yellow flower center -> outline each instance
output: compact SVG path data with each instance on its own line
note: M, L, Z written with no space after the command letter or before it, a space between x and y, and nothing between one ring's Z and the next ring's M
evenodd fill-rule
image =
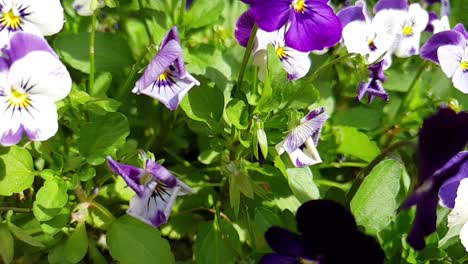
M313 261L301 258L302 259L299 259L298 263L301 264L318 264L318 263L317 261Z
M11 30L16 30L20 28L21 24L21 16L15 14L15 12L11 9L10 11L3 13L2 18L1 16L0 22L3 26Z
M281 59L284 59L287 55L285 50L284 47L280 46L276 48L276 52L277 56Z
M165 72L161 74L158 78L159 83L160 82L164 82L167 81L169 76L169 73L170 72L166 71Z
M407 25L403 28L403 34L406 36L412 36L413 34L413 28L411 26Z
M293 2L293 6L296 11L296 12L300 13L304 13L305 11L306 6L305 4L305 0L296 0Z
M460 64L461 69L465 72L467 72L468 70L468 61L461 61Z
M162 195L167 194L165 195L169 195L168 191L167 190L168 187L167 186L165 183L159 180L157 182L156 188L154 189L154 193L162 198Z
M17 108L26 108L31 105L29 104L31 103L27 93L20 91L13 87L11 88L11 92L8 97L8 102L10 106Z

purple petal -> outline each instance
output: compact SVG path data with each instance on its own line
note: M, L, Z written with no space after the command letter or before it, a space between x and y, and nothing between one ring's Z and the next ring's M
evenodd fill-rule
M265 234L265 238L272 250L282 255L293 257L300 257L305 255L305 250L304 245L302 239L299 235L293 233L288 230L278 227L271 227Z
M2 49L2 51L7 58L10 65L16 61L22 58L31 52L38 51L50 52L54 57L58 58L57 54L53 51L45 39L39 36L19 31L13 34L9 41L8 47Z
M382 10L387 9L407 10L408 8L408 1L406 0L379 0L374 7L374 13L377 13Z
M386 78L384 70L384 66L385 60L382 60L369 66L369 72L370 78L378 80L382 82L386 82Z
M465 151L458 154L454 157L442 168L435 173L434 177L444 177L451 176L448 180L443 183L439 190L439 196L442 200L443 204L449 208L454 208L455 203L455 199L457 195L457 191L461 180L468 177L468 152Z
M300 147L305 144L306 140L311 136L315 144L317 146L321 130L325 122L328 118L327 113L321 108L319 108L306 115L301 124L292 130L289 134L286 140L284 147L288 153L292 153ZM305 164L300 163L299 167Z
M248 44L249 39L255 22L254 18L250 11L249 10L245 12L239 17L239 18L236 24L235 35L236 39L241 46L246 47Z
M175 187L177 183L177 179L174 175L161 165L149 159L146 162L145 170L150 173L154 176L156 181L162 181L167 187L171 188Z
M463 24L461 23L459 23L452 29L462 34L466 40L467 38L468 40L468 33L465 28Z
M466 40L464 36L459 32L455 30L448 30L450 31L445 31L435 34L425 43L420 52L423 59L430 60L438 64L439 62L437 52L438 48L445 45L454 45L459 46L464 48L466 45Z
M440 0L425 0L425 2L429 5L430 5L440 2Z
M293 264L297 263L295 258L290 257L286 256L279 255L279 254L270 253L265 255L260 259L259 264Z
M156 227L158 227L162 225L167 223L168 219L168 218L165 214L163 210L157 210L155 213L154 217L150 219L151 224Z
M285 41L287 46L303 52L309 52L315 50L321 50L333 46L341 40L342 28L340 21L333 11L331 7L325 3L319 1L307 0L305 2L306 8L304 13L291 12L290 21L290 27L285 36Z
M445 16L449 17L451 13L451 9L450 2L449 0L441 0L441 16Z
M438 14L433 11L432 11L428 13L429 15L429 21L425 30L426 31L432 33L434 32L434 27L432 23L433 21L438 19Z
M340 11L337 14L338 17L341 23L343 28L345 28L348 23L355 21L366 21L366 17L365 17L363 9L363 5L354 5L356 6L352 6L344 8Z
M144 186L140 185L140 180L144 173L143 169L130 165L119 163L112 159L112 157L108 156L107 161L109 167L113 172L114 174L119 175L124 179L128 186L132 188L139 196L143 195L144 190Z
M270 32L280 29L281 27L285 25L289 17L289 12L290 14L292 0L278 0L274 1L268 0L250 0L251 8L251 12L254 17L256 22L261 29L265 31Z
M181 44L177 28L175 25L166 35L163 39L161 43L161 49L165 49L164 48L168 43L172 41L176 41L179 45L180 46ZM175 59L174 64L174 66L181 76L185 76L186 73L185 64L182 53L182 51L179 56Z
M24 130L22 125L20 125L18 129L16 131L8 130L4 133L5 134L0 135L0 145L5 146L5 147L12 146L17 144L21 141L23 134Z

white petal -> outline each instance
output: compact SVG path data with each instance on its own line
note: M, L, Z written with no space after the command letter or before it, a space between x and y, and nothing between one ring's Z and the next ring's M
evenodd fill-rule
M463 71L461 67L458 67L455 72L452 79L454 87L466 94L468 94L468 73L467 71Z
M259 51L263 50L267 50L267 45L272 43L277 39L278 35L278 31L268 32L267 32L260 29L257 31L255 44L252 53L254 55Z
M449 213L448 218L448 227L453 227L457 225L464 224L468 221L468 179L463 179L460 183L458 188L457 191L457 196L455 199L455 205L452 211Z
M253 54L253 64L258 66L259 68L258 77L262 82L265 81L266 75L268 74L267 61L267 55L266 50L260 50Z
M307 151L303 151L300 149L298 149L290 153L288 153L291 161L295 167L302 167L309 166L323 162L319 159L317 159L310 155L311 154Z
M63 9L61 5L60 0L24 0L24 4L29 5L29 8L31 14L27 16L27 20L36 25L42 33L46 36L52 35L58 33L62 29L64 22L64 14Z
M460 238L461 242L465 248L466 251L468 251L468 224L464 224L463 227L460 232Z
M400 42L394 54L398 57L403 58L411 57L411 56L419 54L419 49L420 35L421 34L417 33L411 36L401 36Z
M51 53L39 51L40 52L31 52L21 59L14 62L10 69L9 78L9 83L19 87L21 83L27 83L34 86L29 93L35 95L41 95L49 97L52 101L57 101L62 99L68 95L71 89L72 83L70 76L65 66L56 58Z
M309 57L309 53L303 52L298 51L288 47L284 47L286 57L281 60L283 67L288 74L288 80L295 80L299 79L303 77L308 73L311 66L311 61Z
M7 102L7 98L4 96L0 96L0 145L9 146L17 144L21 140L23 132L18 130L22 129L21 128L21 119L19 111L12 112ZM17 134L20 133L20 135Z
M442 16L440 20L438 19L432 21L432 23L434 30L434 34L444 31L450 30L450 25L449 21L448 16Z
M150 182L146 187L145 185L144 191L142 196L134 195L130 201L128 211L127 209L127 214L131 215L147 223L152 224L150 221L156 211L157 207L156 199L152 195L155 187L157 183L155 182Z
M364 21L354 21L347 24L343 29L342 36L344 44L347 49L349 53L357 53L363 55L369 54L370 50L368 46L367 40L368 38L368 34L370 30L370 26Z
M444 72L449 78L453 76L457 68L459 68L461 60L462 60L464 53L463 49L457 46L451 45L446 45L438 48L437 53L439 61L441 67Z
M372 21L373 27L377 28L379 32L393 36L400 32L405 21L406 15L407 17L407 12L402 10L392 10L388 9L386 10L382 10L377 13Z
M285 151L284 145L286 141L287 140L284 140L282 141L275 146L276 152L277 150L278 155L282 155L286 150Z
M22 110L21 115L21 122L29 139L35 141L43 141L47 140L56 134L58 127L58 121L57 110L55 105L53 101L49 98L45 96L39 95L31 95L30 98L31 102L31 106L27 107L27 111Z
M413 25L413 32L418 33L420 33L424 31L429 21L429 16L426 10L421 7L418 3L414 3L409 6L408 13L409 17L414 24Z

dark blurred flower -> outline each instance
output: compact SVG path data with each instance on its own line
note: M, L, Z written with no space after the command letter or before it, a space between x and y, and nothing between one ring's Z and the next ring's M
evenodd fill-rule
M348 263L375 264L384 263L385 255L378 242L372 237L368 236L360 231L357 226L353 216L349 211L339 204L330 200L312 200L301 205L296 213L297 228L300 234L296 234L286 229L279 227L272 227L265 233L265 237L268 243L275 253L269 253L262 257L259 264L294 264L298 263L305 264L337 264Z
M248 2L251 6L250 10L254 18L260 29L269 32L275 31L287 25L285 37L285 44L289 47L302 52L309 52L315 50L321 50L333 46L340 40L342 31L341 23L331 7L326 3L329 1L319 0L283 0L279 1L263 0L250 0L243 2Z
M419 157L419 186L403 205L402 208L408 208L416 204L416 214L415 221L407 239L408 243L414 248L419 250L425 247L425 237L436 231L436 210L440 195L444 204L452 208L460 179L468 176L461 168L467 166L468 158L468 152L463 151L468 141L468 112L463 112L457 113L450 108L442 107L436 114L425 120L419 134L419 143L418 147Z
M199 83L195 78L186 71L183 56L183 52L178 34L177 28L173 27L166 35L161 43L159 51L150 63L139 80L136 82L135 87L131 92L138 94L145 94L158 100L165 105L168 109L173 110L177 108L181 101L191 88Z
M113 160L112 157L107 157L107 162L109 167L116 175L120 175L125 181L129 187L135 191L135 195L130 202L129 208L126 213L156 227L166 223L171 213L175 200L177 196L185 195L194 192L191 188L181 181L177 179L174 175L161 165L149 159L146 162L145 169L143 169L130 165L120 163Z
M368 102L372 104L374 97L378 97L385 101L389 101L389 94L384 90L383 84L386 80L385 74L383 69L385 61L382 60L369 66L369 81L365 83L366 82L361 82L358 87L357 101L361 101L367 93L368 97Z

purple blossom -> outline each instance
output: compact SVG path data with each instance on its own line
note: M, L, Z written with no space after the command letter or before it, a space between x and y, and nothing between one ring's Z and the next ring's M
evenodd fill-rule
M265 234L266 240L275 253L271 253L264 255L260 261L260 264L275 264L280 263L284 264L305 263L352 263L375 264L383 263L385 257L384 253L379 244L373 237L368 236L360 231L357 227L354 217L349 211L339 204L330 200L312 200L305 203L299 207L296 215L297 227L299 234L294 233L286 229L274 226L269 229Z
M115 174L119 175L124 179L128 186L134 190L136 194L131 200L127 214L139 219L156 227L166 223L171 213L176 197L188 194L194 192L191 188L181 181L177 179L174 175L161 165L149 159L146 162L145 169L143 169L130 165L120 163L113 160L112 157L107 157L107 162L109 167Z
M357 100L361 101L367 93L368 96L368 102L372 104L374 97L378 97L385 101L389 101L389 94L384 90L383 84L386 80L385 74L383 69L385 61L381 60L382 61L376 63L369 66L369 81L365 83L366 82L361 82L358 87Z
M173 110L177 108L181 101L192 87L200 84L195 78L186 71L183 56L183 52L178 34L177 28L173 27L166 35L161 43L159 51L150 63L141 77L136 83L135 87L132 92L139 94L145 94L158 100L165 105L168 109Z
M286 26L285 42L287 46L302 52L309 52L315 50L321 50L335 45L341 38L342 27L338 18L331 7L327 4L329 0L280 0L276 1L266 0L250 0L251 12L260 29L269 32L275 31Z
M419 157L419 185L415 192L407 199L401 208L408 208L416 204L416 216L412 229L409 234L407 240L412 247L419 250L425 247L425 243L424 238L432 233L436 230L436 213L439 195L446 206L453 207L454 201L456 197L456 190L461 179L467 176L468 156L468 152L463 150L468 142L468 112L455 113L452 109L443 107L434 115L425 120L419 134L419 143L418 147Z

